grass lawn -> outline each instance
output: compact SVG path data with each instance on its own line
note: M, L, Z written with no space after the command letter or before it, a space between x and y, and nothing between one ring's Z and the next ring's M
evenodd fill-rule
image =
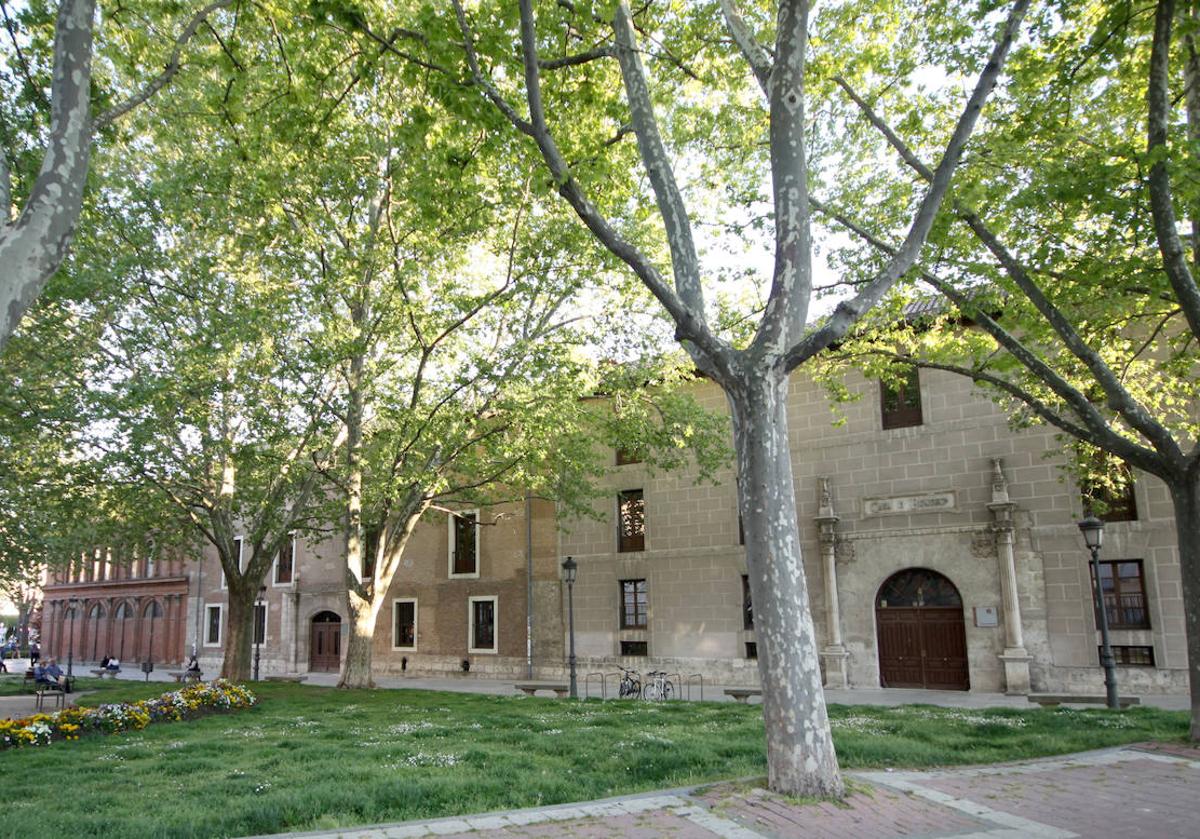
M257 685L261 705L251 710L189 722L153 725L144 731L0 752L5 798L0 834L10 836L54 835L207 837L328 828L585 800L624 793L763 774L765 763L760 707L729 703L678 703L586 702L417 691L346 691L290 684ZM914 767L1013 760L1152 739L1179 740L1187 733L1187 714L1140 707L1126 712L998 709L985 711L909 706L896 709L832 706L835 738L843 768ZM80 689L95 689L81 705L158 695L169 685L80 679Z

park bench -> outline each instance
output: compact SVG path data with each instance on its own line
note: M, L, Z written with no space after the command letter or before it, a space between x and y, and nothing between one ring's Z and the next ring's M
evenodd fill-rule
M742 704L747 704L750 697L755 696L761 697L762 693L761 689L749 688L730 688L723 691L726 695L731 697Z
M274 682L302 683L304 676L302 675L284 675L271 675L265 677L265 681Z
M194 681L198 682L202 680L202 675L201 671L184 670L186 671L168 671L168 675L174 678L174 681L178 683L185 683L189 681Z
M65 691L63 687L40 684L35 693L36 699L35 706L39 712L43 709L44 702L47 696L54 697L55 707L62 708L65 701Z
M1028 700L1043 707L1052 707L1064 704L1084 704L1107 705L1107 696L1092 695L1029 694ZM1125 708L1135 705L1140 705L1140 697L1120 696L1119 701L1120 708Z
M105 668L101 669L91 669L90 672L96 677L101 678L108 676L115 680L120 671Z
M569 686L565 684L555 683L521 683L513 685L516 689L521 691L528 696L534 696L538 690L546 690L553 691L557 698L562 698L569 693Z

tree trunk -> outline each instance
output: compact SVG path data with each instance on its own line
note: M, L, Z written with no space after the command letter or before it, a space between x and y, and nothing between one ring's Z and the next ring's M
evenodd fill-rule
M1182 588L1182 597L1186 639L1191 711L1190 739L1195 742L1200 741L1200 475L1190 475L1176 483L1168 483L1174 507Z
M835 753L825 705L814 624L812 620L800 546L786 416L787 376L781 372L758 374L750 372L729 389L739 472L739 493L762 687L770 789L784 794L809 797L842 797L845 791Z
M238 581L228 576L228 613L226 621L224 649L225 653L221 672L221 676L232 681L247 681L251 675L251 652L253 637L254 603L257 586L240 585Z
M349 632L346 655L338 684L339 688L375 688L372 673L372 643L379 611L378 606L373 600L380 600L383 598L367 598L352 588L349 591Z

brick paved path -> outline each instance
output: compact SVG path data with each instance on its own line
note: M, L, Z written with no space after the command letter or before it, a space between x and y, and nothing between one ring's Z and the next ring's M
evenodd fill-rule
M1055 839L1200 838L1200 750L1172 746L1167 748L1124 748L994 767L977 767L929 772L848 772L851 793L842 804L796 802L746 784L730 783L689 790L479 816L292 835L352 839L400 839L404 837L449 836L464 839L547 839L554 836L575 839L678 837L685 839L902 839Z

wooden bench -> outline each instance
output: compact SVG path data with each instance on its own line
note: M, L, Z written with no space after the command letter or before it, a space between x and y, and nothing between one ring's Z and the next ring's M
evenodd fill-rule
M188 670L184 671L168 671L168 675L174 678L174 681L178 683L185 683L190 681L194 681L198 682L202 680L202 675L201 671L195 671Z
M1028 700L1043 707L1053 707L1065 704L1082 704L1107 705L1107 697L1096 695L1068 695L1046 694L1029 694ZM1121 696L1118 701L1121 708L1125 708L1135 705L1140 705L1140 697Z
M36 709L40 711L43 707L46 696L53 696L55 700L55 707L62 708L65 701L65 692L63 688L46 685L40 685L36 691Z
M521 691L528 696L534 696L538 690L546 690L553 691L557 698L564 698L569 692L569 686L565 684L553 683L522 683L513 685L516 689Z
M755 696L761 697L762 693L761 689L747 688L731 688L724 691L725 695L729 696L743 704L747 704L750 697Z
M115 680L120 671L104 668L102 669L91 669L90 672L95 676L102 679L103 677L107 676Z
M264 680L270 682L283 682L299 684L303 681L305 675L272 675L264 677Z

